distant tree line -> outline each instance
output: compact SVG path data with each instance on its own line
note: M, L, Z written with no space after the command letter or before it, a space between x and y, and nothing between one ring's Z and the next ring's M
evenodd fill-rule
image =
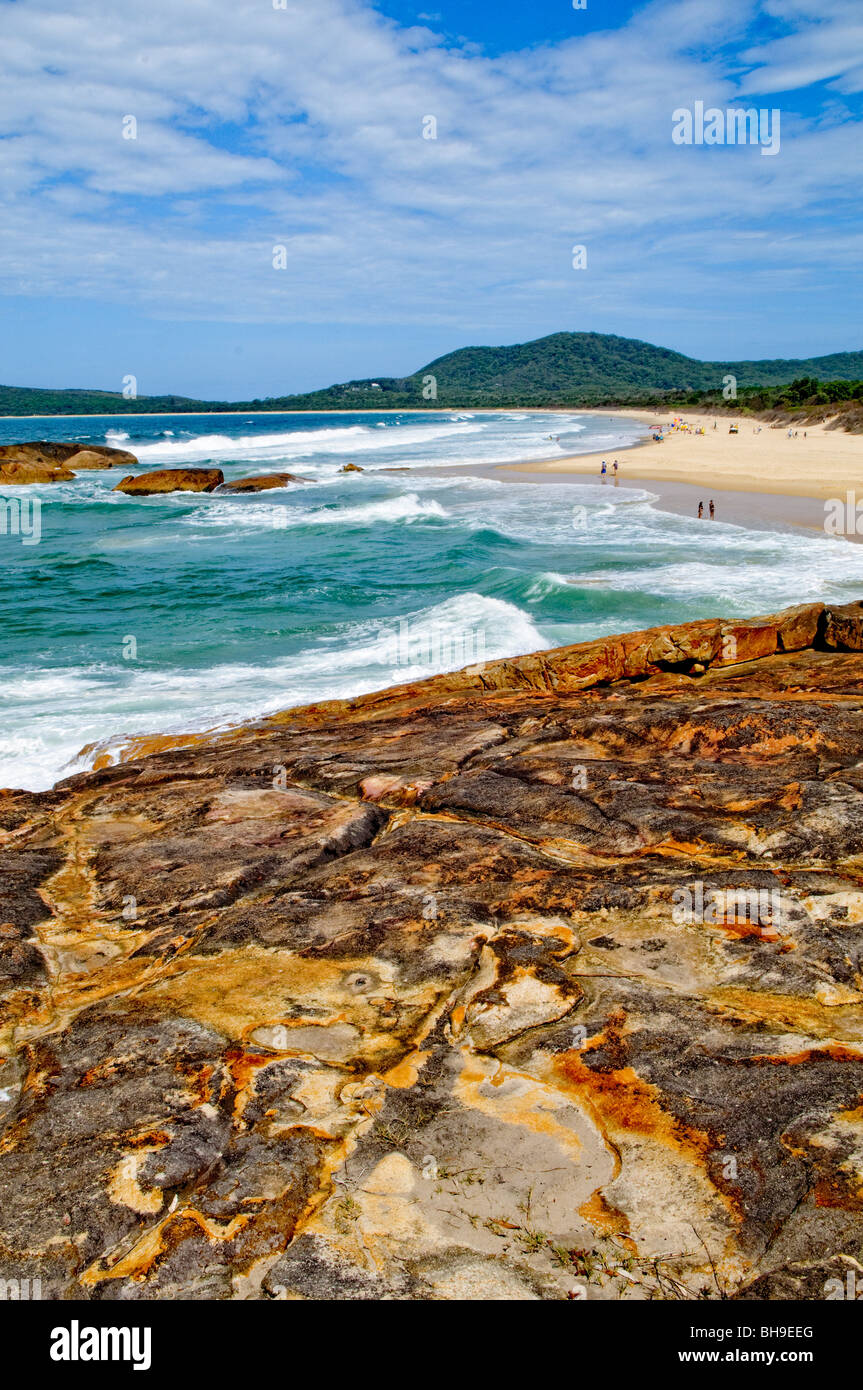
M642 341L601 334L563 332L531 342L501 347L467 347L442 356L408 377L355 379L312 392L241 401L204 401L173 395L126 397L119 393L81 389L53 390L0 386L0 415L133 414L215 412L258 412L286 410L522 408L643 405L681 405L754 410L810 408L858 400L863 372L863 351L845 352L817 358L706 363ZM722 387L730 375L736 386L736 399L727 401Z

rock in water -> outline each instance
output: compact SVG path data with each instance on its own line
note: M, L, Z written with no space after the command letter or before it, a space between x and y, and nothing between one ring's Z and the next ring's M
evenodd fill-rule
M48 794L0 794L0 1243L5 1278L39 1278L48 1298L526 1299L684 1297L823 1298L839 1256L861 1246L863 1195L863 810L863 606L809 606L750 622L713 620L640 632L472 668L355 699L323 703L216 734L135 741L123 761L68 779Z
M0 459L0 485L25 485L74 480L76 474L62 462L52 462L47 460L11 458L13 459Z
M33 441L0 446L0 483L17 485L72 480L76 475L74 469L110 468L117 465L130 466L138 463L136 455L112 447L52 441Z
M222 470L214 468L177 468L151 471L143 474L126 476L112 489L131 495L151 495L178 491L197 492L212 492L225 479Z
M100 449L85 448L79 450L68 458L68 465L77 471L100 469L109 469L118 465L128 466L132 463L137 463L137 459L132 455L128 455L123 451L116 451L123 454L120 458L114 457Z
M278 488L282 488L294 483L303 483L307 480L286 472L270 474L258 475L222 483L215 490L222 494L228 494L255 493Z
M355 472L360 473L366 471L361 467L352 462L350 462L343 465L338 472L345 473Z

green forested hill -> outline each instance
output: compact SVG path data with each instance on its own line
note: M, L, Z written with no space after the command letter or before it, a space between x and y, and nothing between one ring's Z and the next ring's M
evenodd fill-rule
M416 375L435 374L439 391L514 392L532 396L537 393L627 394L721 390L723 376L733 373L739 386L776 386L801 377L859 379L863 374L863 352L842 353L814 359L776 359L761 361L704 362L637 340L590 333L560 333L525 344L499 348L465 348L438 359Z
M128 400L120 393L83 389L52 389L0 386L0 415L79 415L129 413L172 413L204 408L203 404L180 396L163 396L141 397L136 400Z
M819 382L859 382L863 377L863 351L837 353L817 358L705 362L637 340L602 334L561 332L527 343L501 347L467 347L445 355L405 378L368 378L335 385L310 393L249 401L204 401L175 396L141 397L131 402L118 394L93 390L49 390L0 386L0 414L178 413L205 410L231 411L346 408L580 405L685 399L705 393L721 397L724 376L734 375L740 393L763 387L764 404L769 404L775 388L806 378L816 390Z

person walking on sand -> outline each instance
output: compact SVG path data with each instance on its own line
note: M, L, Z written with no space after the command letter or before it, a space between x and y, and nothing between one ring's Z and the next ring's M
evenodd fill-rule
M616 458L613 463L613 472L615 476L617 475L619 466Z
M715 507L713 499L710 499L709 504L709 519L715 519Z
M607 464L605 460L603 460L601 466L601 477L604 479L607 473Z
M699 501L698 505L697 514L698 519L702 519L703 517L704 506L703 501Z

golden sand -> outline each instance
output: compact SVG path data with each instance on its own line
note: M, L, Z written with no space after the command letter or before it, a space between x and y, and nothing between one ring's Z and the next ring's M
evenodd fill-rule
M510 466L517 472L599 474L603 457L610 469L615 456L619 463L619 477L630 482L655 480L745 492L825 499L844 496L848 489L863 495L863 437L829 429L826 424L798 426L789 439L786 426L777 428L745 416L733 417L694 413L681 416L691 428L687 431L666 432L663 443L653 442L651 425L668 425L672 417L656 411L630 409L604 410L591 413L642 420L647 428L644 444L616 452L568 456ZM732 423L738 424L738 434L728 433ZM703 426L704 435L694 432Z

